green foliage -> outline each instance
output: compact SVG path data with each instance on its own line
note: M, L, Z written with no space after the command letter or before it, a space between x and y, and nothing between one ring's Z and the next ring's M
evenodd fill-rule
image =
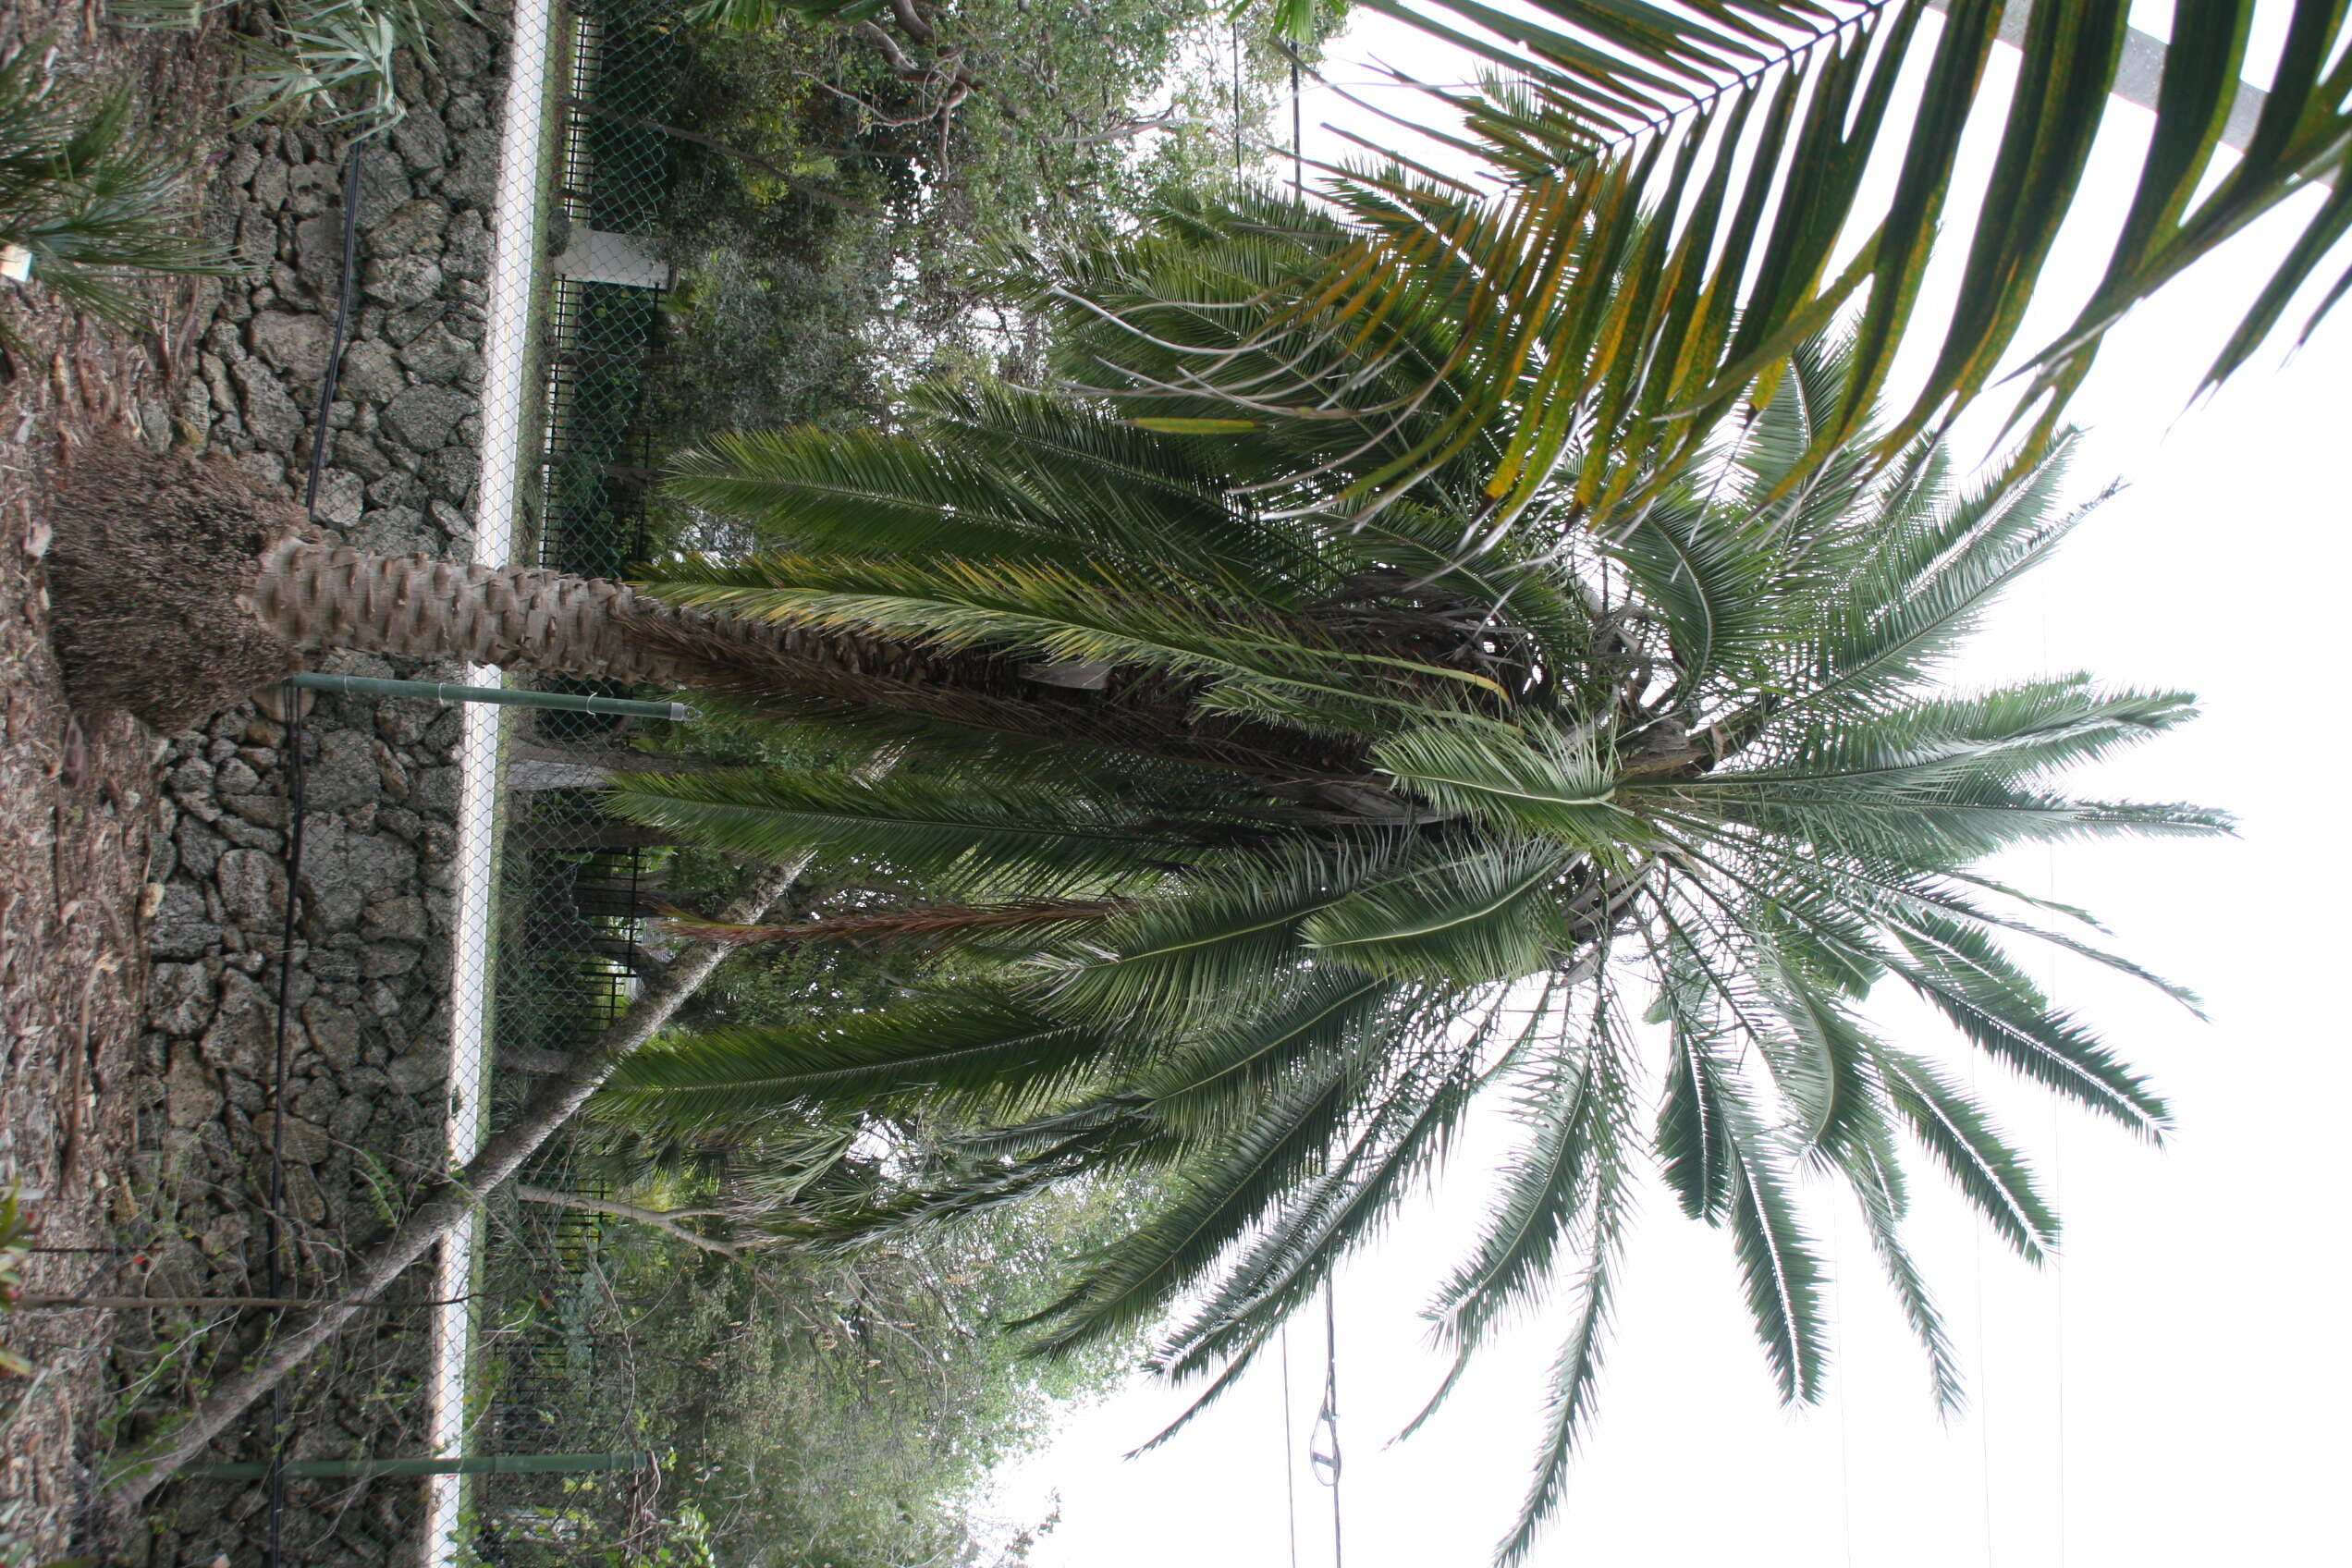
M130 284L148 274L227 276L238 270L230 256L188 232L193 222L185 195L190 155L138 122L129 88L101 94L47 72L39 44L31 43L0 58L0 246L21 248L31 255L34 281L60 300L123 328L144 324L148 310ZM0 321L0 345L14 340L8 326Z
M1903 342L1916 334L1941 337L1926 383L1874 444L1884 461L1993 385L2016 338L2056 234L2075 207L2122 62L2130 6L2117 2L2031 7L1989 175L1973 188L1958 156L1966 135L1991 129L1987 59L2020 4L1807 0L1668 9L1601 0L1548 0L1514 12L1467 0L1411 10L1393 0L1364 0L1368 8L1462 45L1501 72L1476 90L1429 89L1431 118L1461 116L1462 131L1430 134L1484 161L1503 194L1379 155L1336 192L1364 227L1329 280L1268 325L1280 336L1364 326L1391 355L1410 355L1411 300L1446 301L1463 325L1462 361L1439 373L1460 394L1401 442L1396 460L1361 480L1365 496L1397 495L1474 443L1492 449L1479 479L1504 516L1534 504L1556 474L1574 483L1580 504L1606 515L1655 504L1744 403L1766 403L1791 348L1850 312L1856 328L1837 405L1781 483L1789 487L1856 441ZM2352 22L2336 0L2297 0L2272 60L2248 57L2254 0L2175 6L2150 139L2103 278L2075 321L2032 354L2012 420L2051 438L2108 328L2135 304L2292 196L2323 191L2207 376L2209 387L2241 367L2322 268L2352 224ZM1950 309L1938 321L1917 311L1947 207L1979 213ZM1863 175L1876 165L1900 77L1920 93L1883 206ZM2269 64L2267 98L2239 153L2222 146L2242 75ZM1256 404L1297 398L1308 383L1223 380ZM1599 272L1625 279L1616 290L1560 289L1560 279ZM2325 292L2304 334L2352 287L2348 270Z
M18 1188L13 1184L0 1199L0 1311L14 1312L22 1287L24 1261L30 1255L30 1229L20 1211ZM0 1344L0 1375L14 1377L30 1376L34 1368L23 1355Z
M666 304L672 356L692 369L656 386L651 420L665 443L701 442L718 433L813 423L834 429L889 424L908 392L928 377L1035 361L1043 349L1038 325L1008 309L986 280L1000 244L1140 211L1158 190L1228 168L1236 119L1255 152L1288 80L1274 49L1252 43L1237 104L1225 56L1224 6L1217 0L1117 0L1076 12L1014 0L958 0L920 9L929 39L908 32L881 6L755 3L690 7L683 84L668 117L695 134L668 142L672 184L659 227L680 279ZM709 520L680 511L670 526L690 532Z
M405 116L394 77L399 52L406 49L420 64L432 65L435 29L450 16L438 0L281 0L275 12L276 30L254 39L241 82L246 111L254 117L313 117L362 137L383 134ZM472 9L457 0L455 14L471 18Z
M798 551L668 562L650 593L776 625L807 662L712 664L734 700L833 715L904 712L897 775L835 767L635 780L615 797L624 814L739 851L816 849L921 932L929 899L1006 886L1114 900L1098 915L990 951L956 948L952 975L925 978L921 943L887 951L925 996L823 1019L664 1041L606 1105L616 1119L746 1137L793 1116L896 1129L939 1105L968 1121L847 1205L802 1206L793 1235L854 1254L1093 1177L1152 1175L1155 1194L1119 1241L1077 1257L1023 1327L1052 1355L1158 1325L1152 1365L1219 1393L1335 1267L1441 1165L1452 1130L1481 1093L1505 1096L1526 1128L1483 1234L1428 1310L1465 1358L1495 1325L1564 1296L1570 1317L1528 1505L1503 1550L1526 1552L1590 1415L1634 1174L1653 1158L1684 1212L1726 1232L1766 1362L1790 1402L1818 1398L1827 1354L1820 1274L1801 1191L1824 1177L1851 1193L1944 1403L1957 1397L1949 1338L1901 1240L1907 1132L2029 1259L2049 1247L2056 1219L1987 1115L1913 1042L1890 1039L1856 1005L1884 979L1917 993L1952 1025L1954 1041L2153 1138L2168 1125L2164 1105L2095 1035L2029 984L2004 940L2038 937L2131 971L1968 870L2003 847L2083 835L2215 832L2216 813L2062 796L2057 775L2183 722L2188 699L2061 676L1975 693L1944 687L1939 670L1992 598L2066 534L2053 500L2064 441L1963 493L1933 444L1816 464L1811 433L1841 424L1851 348L1807 342L1751 396L1749 429L1603 533L1570 482L1503 518L1485 484L1484 425L1410 499L1373 511L1363 483L1395 462L1390 424L1262 409L1244 427L1146 429L986 388L913 399L908 432L727 442L680 464L696 497ZM1157 410L1203 349L1238 377L1269 356L1263 333L1341 238L1317 214L1246 196L1176 208L1159 228L1086 251L1032 300L1055 310L1068 362ZM1380 340L1293 341L1288 371L1368 388L1397 368ZM1472 379L1455 325L1433 310L1412 324L1427 362ZM827 646L850 664L834 706L792 707ZM1202 536L1219 539L1213 587L1177 564ZM1444 421L1464 399L1415 395L1409 420ZM1076 689L1037 683L1073 660L1100 673ZM813 949L824 919L777 928ZM1650 1032L1624 1021L1647 994Z
M363 139L386 132L405 116L394 75L401 50L428 67L433 62L435 30L455 15L472 20L474 13L463 0L446 10L440 0L272 0L242 42L247 55L239 79L239 104L251 118L314 119ZM212 11L227 8L226 0L111 0L107 17L120 26L192 31Z
M531 1247L548 1244L538 1205L510 1218L523 1246L500 1249L488 1289L496 1320L511 1328L551 1295L575 1345L596 1344L599 1373L537 1391L557 1421L665 1454L659 1526L648 1535L614 1482L574 1485L562 1496L568 1552L631 1568L719 1559L799 1568L893 1568L915 1561L1011 1568L1038 1526L992 1518L980 1495L988 1472L1043 1437L1054 1403L1088 1397L1115 1376L1133 1351L1111 1345L1075 1362L1048 1366L1020 1357L992 1325L1028 1307L1044 1258L1058 1249L1088 1245L1119 1222L1126 1200L1114 1186L1069 1188L1010 1219L908 1239L847 1264L802 1251L767 1249L740 1263L694 1249L648 1225L606 1220L576 1292ZM675 1170L630 1190L635 1199L683 1208L704 1206L712 1188Z

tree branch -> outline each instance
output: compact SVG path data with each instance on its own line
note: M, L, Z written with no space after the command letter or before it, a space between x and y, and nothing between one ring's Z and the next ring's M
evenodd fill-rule
M678 1222L675 1215L615 1200L591 1198L526 1184L518 1184L515 1195L523 1200L624 1219L651 1226L701 1249L738 1261L743 1256L741 1247L701 1235Z
M570 1070L539 1084L517 1119L489 1141L459 1171L435 1185L390 1234L356 1261L346 1292L330 1302L288 1314L276 1336L254 1358L220 1378L180 1421L132 1453L109 1479L98 1525L102 1535L115 1541L128 1540L146 1499L172 1474L199 1456L243 1412L270 1391L475 1209L578 1112L621 1060L653 1038L731 950L721 943L691 947L661 974L647 981L629 1009L576 1057ZM747 892L729 906L722 918L742 925L756 921L790 888L812 858L804 855L760 869Z

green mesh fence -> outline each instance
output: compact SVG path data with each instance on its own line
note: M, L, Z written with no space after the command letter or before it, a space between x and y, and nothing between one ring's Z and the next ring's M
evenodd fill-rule
M562 48L547 246L553 259L539 337L539 438L521 475L531 529L515 556L571 574L622 577L646 555L645 502L657 462L643 422L650 379L661 371L664 272L653 258L671 158L666 124L685 59L673 0L581 0L557 19ZM496 1053L489 1115L494 1131L538 1079L614 1021L658 958L643 947L655 876L646 851L600 812L593 784L595 754L625 746L624 721L584 714L538 713L508 721L496 897L492 1036ZM607 1220L594 1212L512 1199L495 1206L475 1281L480 1305L467 1445L472 1452L538 1454L631 1446L632 1411L615 1363L619 1309L594 1260ZM458 1537L460 1561L523 1568L597 1561L641 1532L656 1476L498 1475L471 1480ZM594 1200L603 1194L561 1139L528 1165L520 1183ZM539 680L544 689L622 695L615 686Z

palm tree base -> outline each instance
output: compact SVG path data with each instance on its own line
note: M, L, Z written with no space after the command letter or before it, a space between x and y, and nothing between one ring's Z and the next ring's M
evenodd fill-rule
M49 562L55 643L69 696L85 712L127 711L165 734L182 731L300 667L297 648L258 621L247 604L263 551L290 534L310 531L300 510L226 458L153 453L126 438L108 435L81 448L52 491L49 508L55 537Z

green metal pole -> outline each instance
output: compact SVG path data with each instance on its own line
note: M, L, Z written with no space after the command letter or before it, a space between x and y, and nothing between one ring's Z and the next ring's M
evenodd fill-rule
M290 684L301 689L379 697L424 698L444 702L468 702L689 722L700 717L697 710L686 704L507 688L491 688L304 672L289 677Z
M288 1462L282 1473L289 1478L605 1472L654 1468L656 1457L649 1452L612 1453L480 1455L442 1458L363 1458L344 1460ZM260 1479L270 1476L273 1466L266 1461L190 1465L184 1474L206 1479Z

